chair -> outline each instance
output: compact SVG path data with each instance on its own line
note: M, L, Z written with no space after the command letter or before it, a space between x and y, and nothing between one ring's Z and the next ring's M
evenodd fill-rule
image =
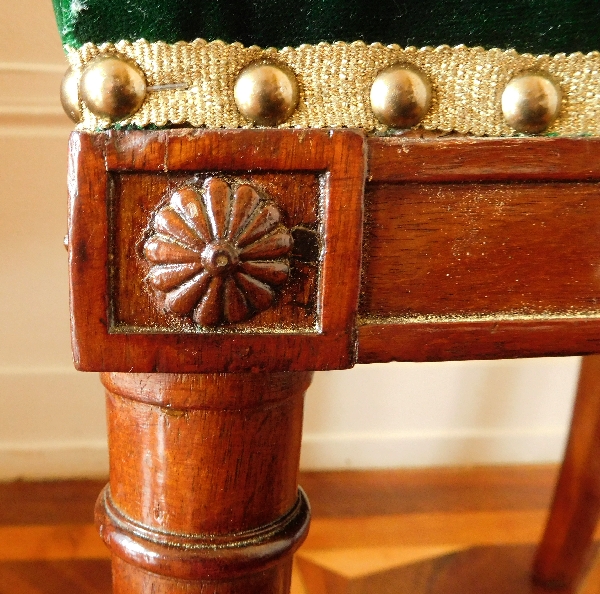
M542 17L516 5L499 15L484 2L476 11L446 0L401 10L396 2L303 3L290 21L285 3L213 3L131 0L126 5L90 0L83 4L54 0L70 66L62 86L63 105L79 127L69 142L69 250L73 352L77 369L101 372L107 395L111 481L98 500L96 515L101 535L113 553L113 592L283 594L289 590L292 555L308 532L309 504L297 481L303 398L314 370L343 369L358 363L585 354L600 351L600 321L596 312L600 247L594 222L598 216L600 54L559 54L598 46L594 12L563 3ZM536 580L555 586L573 583L581 568L598 510L595 445L598 358L585 360L571 439L551 518L536 563ZM332 42L338 39L386 42L467 43L471 46L422 48ZM561 21L561 37L535 34L522 23L548 28L553 18ZM554 53L552 57L489 49L477 45Z

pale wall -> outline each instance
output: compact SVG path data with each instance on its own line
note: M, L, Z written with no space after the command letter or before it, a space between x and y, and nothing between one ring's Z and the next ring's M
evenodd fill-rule
M66 228L66 143L70 127L58 104L58 85L65 65L52 16L50 0L0 1L0 12L5 15L0 24L0 254L0 337L0 478L100 475L106 472L106 448L102 391L95 374L79 374L72 370L69 350L66 257L62 241ZM307 396L303 468L321 468L557 461L563 443L578 364L577 359L430 364L365 365L349 371L318 374Z

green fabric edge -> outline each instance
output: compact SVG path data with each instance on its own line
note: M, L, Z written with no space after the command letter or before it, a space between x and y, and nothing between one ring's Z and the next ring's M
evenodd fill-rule
M401 46L436 46L441 44L509 48L532 53L589 52L600 48L600 0L479 0L424 0L420 2L395 0L297 0L292 4L285 0L52 0L63 44L77 48L87 42L99 43L141 39L171 43L199 38L278 48L309 43L361 40L365 42L397 43Z

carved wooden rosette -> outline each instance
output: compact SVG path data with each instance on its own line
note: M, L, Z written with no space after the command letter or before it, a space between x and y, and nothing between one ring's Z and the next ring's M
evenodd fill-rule
M276 203L262 199L253 187L247 184L239 184L233 192L227 182L213 176L205 181L201 192L189 185L172 193L168 203L157 212L152 223L154 233L144 244L144 255L153 265L148 275L148 282L164 296L164 306L171 312L185 316L193 312L193 320L201 326L214 326L245 321L256 313L270 308L275 300L274 288L286 282L289 276L290 264L287 258L292 246L292 237L288 229L282 225L282 217Z
M73 346L76 366L81 370L182 373L233 372L348 368L355 359L354 331L359 289L365 162L363 136L355 131L203 130L171 130L162 132L113 132L99 135L75 134L72 138L71 175L80 179L70 207L71 292L73 315ZM314 246L308 250L302 238L314 236Z

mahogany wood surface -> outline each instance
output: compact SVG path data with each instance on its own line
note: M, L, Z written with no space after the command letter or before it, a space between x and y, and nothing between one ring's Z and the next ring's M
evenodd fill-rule
M597 157L600 146L600 138L561 138L541 137L495 138L465 137L448 135L435 137L424 135L421 139L408 134L395 137L373 137L368 139L369 153L368 180L382 183L415 182L502 182L517 179L534 181L600 179L600 164Z
M593 318L547 318L541 315L539 319L514 320L501 318L478 320L435 321L408 323L380 323L366 324L359 327L358 363L368 363L399 361L428 361L515 358L572 355L593 353L600 349L600 320Z
M363 137L356 131L227 131L171 130L159 132L116 132L94 135L74 133L71 139L69 245L73 349L76 368L89 371L192 372L299 371L350 367L355 357L355 319L359 288L365 161ZM299 238L294 242L300 253L291 255L291 278L266 309L245 322L227 324L220 318L212 328L193 323L190 315L169 313L148 281L148 243L161 209L174 201L179 190L196 191L195 211L211 209L197 201L210 179L228 183L235 196L229 212L218 198L212 208L224 208L222 214L205 213L217 232L220 216L225 224L235 219L234 211L245 209L238 188L247 184L280 209L287 232L303 231L303 237L313 232L316 249L303 249ZM181 253L182 224L188 225L186 233L199 235L198 214L185 213L179 220L175 245ZM196 260L174 254L173 241L169 240L171 267L200 264L202 247L194 246ZM213 300L228 307L228 294L220 289ZM241 254L247 246L237 246L238 237L226 242ZM263 239L274 238L277 231L267 226ZM307 262L306 252L316 251L316 262ZM252 300L251 290L245 290L238 298Z
M414 319L424 320L449 317L528 316L533 320L545 316L566 317L581 313L595 313L600 292L598 269L600 258L600 183L513 183L487 183L368 185L365 198L368 215L362 296L360 312L363 317Z
M365 201L365 236L358 341L358 363L539 356L594 353L600 349L597 303L600 287L598 271L600 172L597 159L598 139L534 138L505 139L457 138L418 139L400 138L369 138L369 159Z
M298 491L298 469L304 393L311 381L311 372L300 373L211 375L106 374L102 377L107 390L110 457L110 483L97 502L96 519L102 536L114 555L114 592L144 592L277 593L288 591L293 552L306 536L310 511L304 494Z
M147 234L148 218L147 213L155 210L157 201L161 201L175 187L185 184L190 174L173 174L168 177L145 173L126 173L113 176L115 201L114 212L115 238L113 253L115 262L111 293L114 297L114 306L112 312L112 332L145 331L153 330L172 331L174 326L181 332L193 333L196 329L192 320L182 320L162 307L157 307L158 300L143 282L152 269L147 259L138 257L140 238ZM278 325L283 320L298 331L312 332L318 321L314 295L318 279L318 267L315 262L306 262L294 260L290 279L282 288L278 301L252 319L252 328L262 333ZM243 178L245 182L265 189L286 214L286 221L291 229L315 229L319 223L319 176L311 173L298 172L292 176L287 173L261 173L245 174ZM136 284L132 279L140 279Z
M554 587L569 585L579 576L587 560L594 532L600 516L600 354L583 359L569 439L546 529L535 560L534 574L538 582Z
M388 137L366 139L357 132L262 130L212 131L180 130L74 134L71 143L70 249L74 355L78 368L85 370L151 372L235 372L345 368L357 363L586 354L600 351L598 311L600 238L600 172L595 157L598 139L538 138L489 139ZM241 183L249 185L279 210L282 223L294 239L294 249L270 266L278 266L272 300L246 320L235 322L253 301L251 293L213 295L213 309L223 303L233 323L215 317L214 327L198 325L189 315L168 311L164 294L151 287L152 265L143 254L160 215L181 188L192 187L199 194L211 178L227 184L236 197ZM171 256L152 256L181 267ZM170 227L177 237L188 230Z

